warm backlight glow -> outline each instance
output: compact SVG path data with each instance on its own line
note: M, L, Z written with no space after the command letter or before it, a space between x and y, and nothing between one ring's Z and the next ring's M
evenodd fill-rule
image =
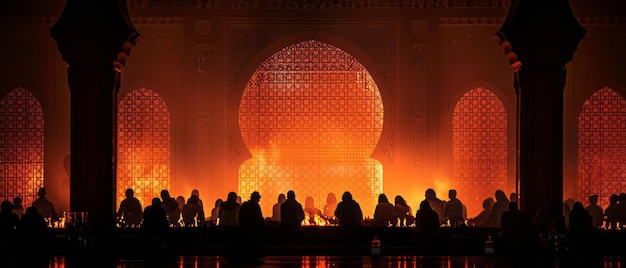
M150 205L153 197L160 197L160 191L164 189L170 190L170 114L166 104L160 96L150 89L141 87L134 90L122 99L118 107L118 137L117 202L117 206L125 197L126 188L132 188L135 193L135 197L139 199L143 207Z
M0 201L8 200L12 202L17 195L23 199L22 207L27 208L37 197L37 192L40 187L44 187L44 115L41 105L34 95L22 88L15 88L0 100Z
M487 89L483 88L475 88L463 95L456 105L453 116L453 177L448 189L457 189L458 197L467 207L467 216L471 218L477 215L482 209L482 201L489 197L494 198L495 192L498 188L508 193L507 182L507 113L502 103L497 96ZM441 192L442 198L447 200L447 191Z
M361 206L365 215L372 213L378 194L382 192L382 164L370 157L380 137L383 124L383 106L379 90L367 70L354 58L345 52L331 45L311 40L285 48L267 59L255 72L248 83L242 97L239 112L239 124L244 141L253 156L239 168L239 194L246 200L252 191L259 191L263 197L261 204L264 216L271 216L271 209L279 194L293 189L302 204L305 196L312 196L319 209L323 208L328 192L333 192L340 198L344 191L350 191Z
M606 87L597 91L584 103L578 118L578 176L577 199L586 204L589 195L599 195L598 204L604 208L608 207L610 195L622 193L626 187L626 100L614 90Z

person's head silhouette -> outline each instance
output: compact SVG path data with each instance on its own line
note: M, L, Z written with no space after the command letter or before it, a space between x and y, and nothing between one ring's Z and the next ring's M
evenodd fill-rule
M45 188L39 188L38 192L38 196L41 198L45 198L47 195Z

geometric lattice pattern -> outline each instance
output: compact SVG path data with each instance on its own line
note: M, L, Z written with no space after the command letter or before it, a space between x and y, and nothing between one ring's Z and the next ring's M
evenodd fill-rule
M380 137L383 124L383 105L379 90L369 73L354 57L336 47L319 41L309 40L285 48L270 57L258 68L249 81L242 96L239 112L239 126L244 141L252 157L241 165L239 171L239 194L247 199L252 191L259 191L265 198L260 201L264 215L271 215L271 208L278 195L293 189L302 205L306 196L313 197L316 207L320 208L325 204L327 193L332 192L340 198L344 191L350 191L356 201L360 203L365 215L372 213L378 196L382 191L382 164L370 157Z
M452 165L453 169L451 187L457 190L459 199L464 202L467 208L468 218L477 215L482 209L482 201L488 197L493 197L496 190L500 189L507 192L507 113L500 99L488 89L482 88L474 88L461 97L454 109L452 126L453 130L453 161ZM444 196L448 197L446 192Z
M587 197L594 194L599 196L598 204L604 208L608 207L610 194L618 194L626 191L626 101L620 94L609 88L605 87L597 91L589 98L585 102L578 117L578 165L577 188L577 199L583 202L587 202Z
M140 87L133 90L122 99L118 107L118 142L117 153L118 157L117 170L117 205L125 198L125 191L128 187L133 189L136 197L144 207L150 205L153 197L160 197L161 190L170 188L170 163L171 159L170 126L170 113L164 100L155 92L148 88Z
M20 87L11 91L0 100L0 199L12 201L14 197L19 196L23 199L23 208L29 207L37 196L37 192L40 187L44 187L44 117L42 108L38 100L28 91Z

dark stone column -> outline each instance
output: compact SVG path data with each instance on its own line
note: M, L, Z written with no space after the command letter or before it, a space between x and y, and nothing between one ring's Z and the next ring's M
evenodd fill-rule
M518 95L519 115L519 144L520 208L537 219L539 230L562 230L564 226L564 219L562 211L563 195L563 94L566 78L565 65L570 61L585 33L585 29L578 23L571 10L568 0L513 0L504 25L494 37L501 45L514 70L515 78L515 87Z
M116 183L116 144L117 93L119 88L120 70L139 36L130 21L125 0L68 0L62 15L50 31L64 60L69 64L68 73L68 80L70 95L70 211L88 212L88 225L93 231L96 245L104 239L114 226L115 195Z

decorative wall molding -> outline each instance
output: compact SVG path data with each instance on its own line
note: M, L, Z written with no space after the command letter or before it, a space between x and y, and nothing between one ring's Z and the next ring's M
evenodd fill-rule
M211 165L210 167L212 153L211 148L214 132L211 128L213 117L210 94L211 84L209 80L210 67L211 63L211 44L197 44L196 51L196 55L197 59L196 63L197 69L196 78L196 100L197 110L196 114L197 126L197 152L198 174L199 178L206 178L210 177Z
M175 7L198 8L274 8L283 9L304 8L311 9L315 8L320 9L343 9L366 8L505 8L510 6L511 0L394 0L304 0L128 0L128 3L131 8ZM571 7L596 7L599 5L607 6L624 7L624 0L570 0Z
M52 25L57 22L58 18L50 17L0 17L0 24L34 25ZM131 19L133 24L137 25L138 24L184 24L184 18L180 17L135 17Z
M233 163L234 160L240 157L241 154L238 143L237 143L235 138L234 138L232 132L229 136L229 163Z
M211 57L211 48L212 50L211 44L197 44L196 49L196 63L198 79L202 76L207 73L210 65Z
M10 25L14 24L19 25L53 25L57 22L58 18L48 17L0 17L0 25Z
M425 62L425 56L426 44L422 43L412 43L411 48L411 130L412 162L416 170L415 169L416 174L423 175L424 173L425 161L425 150L424 146L425 128L425 105L424 101L426 89Z
M305 25L297 24L293 25L285 24L230 24L229 29L229 83L231 91L244 70L257 55L264 49L284 38L303 32L320 32L346 40L366 55L378 68L382 74L384 79L381 83L386 83L385 87L391 91L394 87L393 82L394 53L393 49L395 46L394 25L390 23L383 23L379 24L313 24Z
M129 4L131 8L170 7L205 8L307 8L330 9L367 8L482 8L486 7L493 8L509 7L511 0L397 0L393 1L385 0L128 0Z
M149 24L147 25L156 24L184 24L184 18L180 17L135 17L137 18L132 18L132 22L134 25L143 24Z
M394 136L392 132L388 141L383 150L383 154L392 164L394 161Z
M585 25L619 25L626 24L626 17L581 17L579 18L578 19L579 23Z
M503 25L505 18L503 17L445 17L436 19L439 25L475 25L473 24L480 25Z
M196 20L195 23L195 34L198 35L211 35L212 33L212 21L210 20Z
M427 35L428 33L428 20L414 20L412 21L411 22L411 34L414 35Z

